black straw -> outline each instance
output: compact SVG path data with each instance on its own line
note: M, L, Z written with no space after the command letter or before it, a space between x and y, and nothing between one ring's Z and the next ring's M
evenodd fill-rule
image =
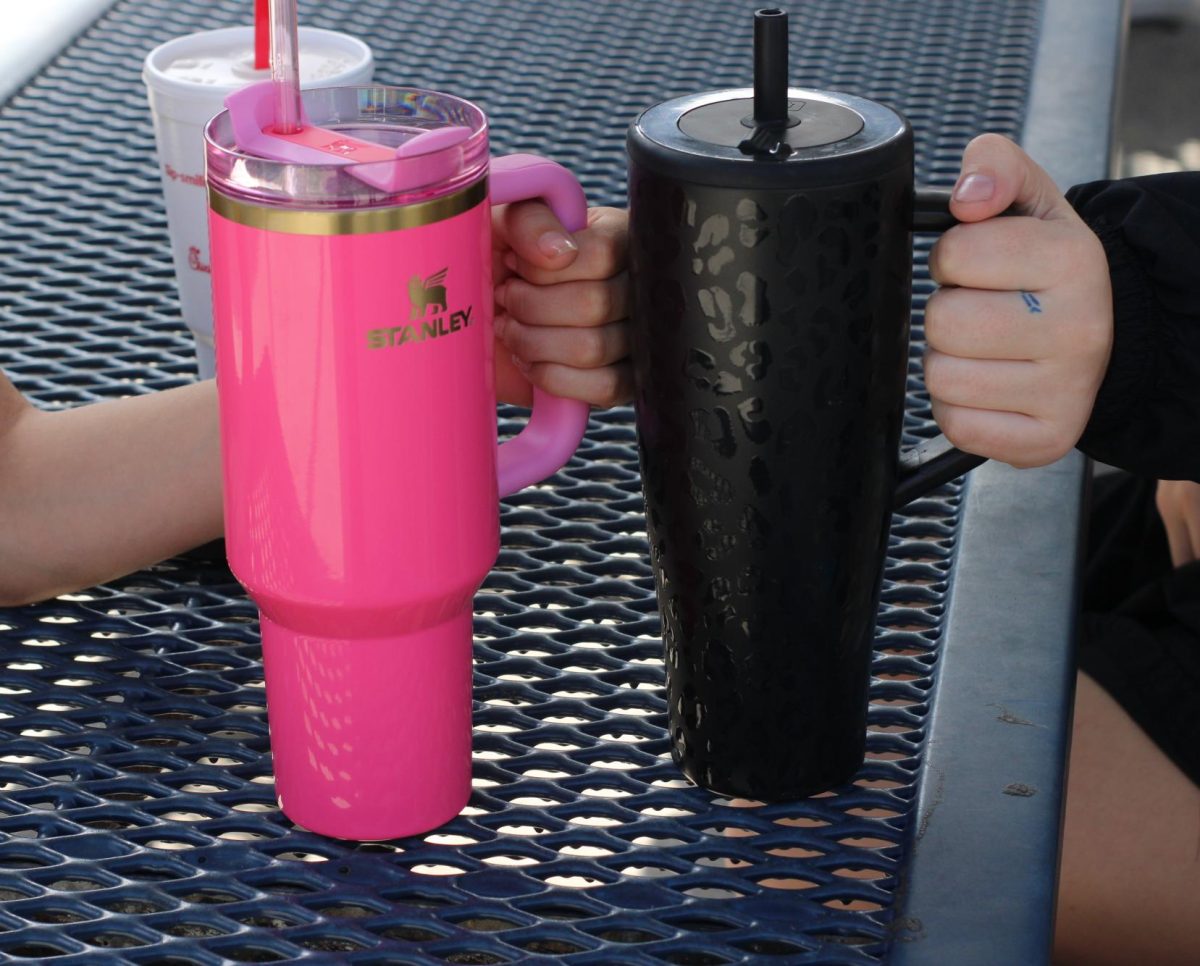
M754 77L754 119L757 126L784 125L788 118L788 14L779 8L765 8L755 11L754 18L755 72Z

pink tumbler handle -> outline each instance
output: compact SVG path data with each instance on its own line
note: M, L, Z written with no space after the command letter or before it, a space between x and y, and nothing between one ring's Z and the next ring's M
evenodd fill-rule
M516 437L499 445L497 465L499 497L504 497L551 475L563 466L575 452L586 430L589 406L584 402L557 397L534 387L532 413L524 429ZM518 154L491 159L490 170L492 204L502 204L535 198L543 198L568 232L574 232L586 227L587 203L583 190L572 174L560 165L536 155Z

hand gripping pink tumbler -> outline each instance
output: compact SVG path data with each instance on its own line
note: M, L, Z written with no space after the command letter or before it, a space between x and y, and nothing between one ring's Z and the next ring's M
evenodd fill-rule
M452 96L420 90L373 87L308 90L299 133L274 137L270 83L235 94L206 130L215 324L217 336L226 536L230 565L259 607L277 793L286 815L305 828L339 838L378 839L417 833L440 825L460 811L470 794L472 599L499 550L498 498L546 478L570 459L586 429L587 405L536 392L531 419L518 437L497 447L493 360L490 204L543 196L569 231L584 227L587 203L577 182L563 167L528 154L489 160L486 117L476 106Z

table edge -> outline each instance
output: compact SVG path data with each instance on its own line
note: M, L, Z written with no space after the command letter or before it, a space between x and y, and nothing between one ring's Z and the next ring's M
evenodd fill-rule
M927 727L923 769L908 834L909 864L898 886L889 963L901 966L1049 963L1051 952L1075 674L1075 640L1090 468L1086 458L1076 450L1053 466L1021 471L993 462L975 470L967 485L954 574L943 628L944 640ZM1022 144L1062 187L1109 176L1122 55L1128 20L1126 0L1046 0Z
M27 83L39 76L46 67L73 43L75 39L110 9L117 0L70 0L65 4L60 1L59 5L51 4L42 11L32 29L25 31L20 38L11 38L12 45L16 50L16 56L0 74L0 106L19 93Z

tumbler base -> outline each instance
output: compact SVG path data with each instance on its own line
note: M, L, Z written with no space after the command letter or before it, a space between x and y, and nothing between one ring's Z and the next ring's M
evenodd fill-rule
M340 639L302 635L263 618L261 622L270 732L278 798L286 817L309 830L333 837L358 840L388 839L427 831L453 818L467 802L471 788L471 614L468 610L441 625L399 637Z
M856 759L842 763L833 763L817 772L812 772L801 778L788 778L775 773L770 781L751 778L746 775L733 775L719 772L701 762L683 759L674 748L671 756L686 778L698 786L712 792L734 798L740 798L770 803L801 800L834 789L851 781L862 766L863 756L861 752Z

